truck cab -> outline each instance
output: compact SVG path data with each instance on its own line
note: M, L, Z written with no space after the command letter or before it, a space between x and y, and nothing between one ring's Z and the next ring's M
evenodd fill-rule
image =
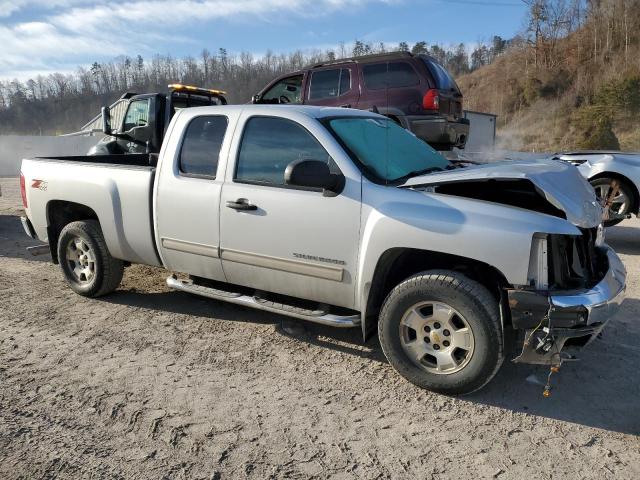
M227 104L224 91L179 84L170 84L168 94L156 93L138 94L129 92L122 96L128 100L125 112L116 126L112 125L110 112L108 107L103 107L102 112L104 137L89 151L87 155L109 155L142 153L155 154L159 153L166 130L175 113L185 108Z

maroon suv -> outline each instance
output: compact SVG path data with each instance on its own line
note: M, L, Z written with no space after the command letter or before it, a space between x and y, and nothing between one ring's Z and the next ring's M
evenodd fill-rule
M253 103L307 104L325 106L334 106L374 111L392 118L437 149L448 150L455 146L463 149L468 136L469 121L463 117L462 101L463 97L456 83L445 69L432 57L425 55L416 55L406 52L397 52L344 59L312 65L300 71L279 77L266 86L262 91L253 97Z

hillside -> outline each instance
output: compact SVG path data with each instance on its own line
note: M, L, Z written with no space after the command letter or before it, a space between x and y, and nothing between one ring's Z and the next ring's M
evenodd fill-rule
M465 97L465 109L490 112L498 114L498 145L505 149L536 151L550 151L574 149L609 149L640 150L640 39L638 35L640 24L640 5L636 2L619 1L603 2L609 9L591 11L581 26L566 36L553 40L539 38L537 42L521 40L490 64L457 79Z

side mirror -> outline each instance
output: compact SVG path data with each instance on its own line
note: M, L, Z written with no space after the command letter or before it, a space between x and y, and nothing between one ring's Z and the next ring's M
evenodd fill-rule
M286 169L284 175L285 184L306 187L319 188L336 193L341 191L343 176L331 173L329 167L326 162L315 160L297 160L289 164Z
M106 135L110 135L112 134L111 123L110 111L109 107L105 106L104 105L101 109L102 127L102 132Z
M261 98L259 94L256 94L252 96L252 102L253 104L257 104L260 103Z

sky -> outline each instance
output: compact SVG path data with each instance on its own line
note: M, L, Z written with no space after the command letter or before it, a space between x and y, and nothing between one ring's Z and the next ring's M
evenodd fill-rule
M205 47L213 53L223 46L229 53L249 52L259 57L269 49L275 53L285 53L300 49L305 50L335 48L341 41L350 44L357 40L378 43L396 44L400 41L447 45L463 43L472 46L495 35L510 38L522 29L526 7L521 0L144 0L113 1L105 0L0 0L0 80L26 79L55 72L70 73L80 67L111 60L124 55L134 57L139 54L146 58L159 54L169 54L176 57L197 56Z

